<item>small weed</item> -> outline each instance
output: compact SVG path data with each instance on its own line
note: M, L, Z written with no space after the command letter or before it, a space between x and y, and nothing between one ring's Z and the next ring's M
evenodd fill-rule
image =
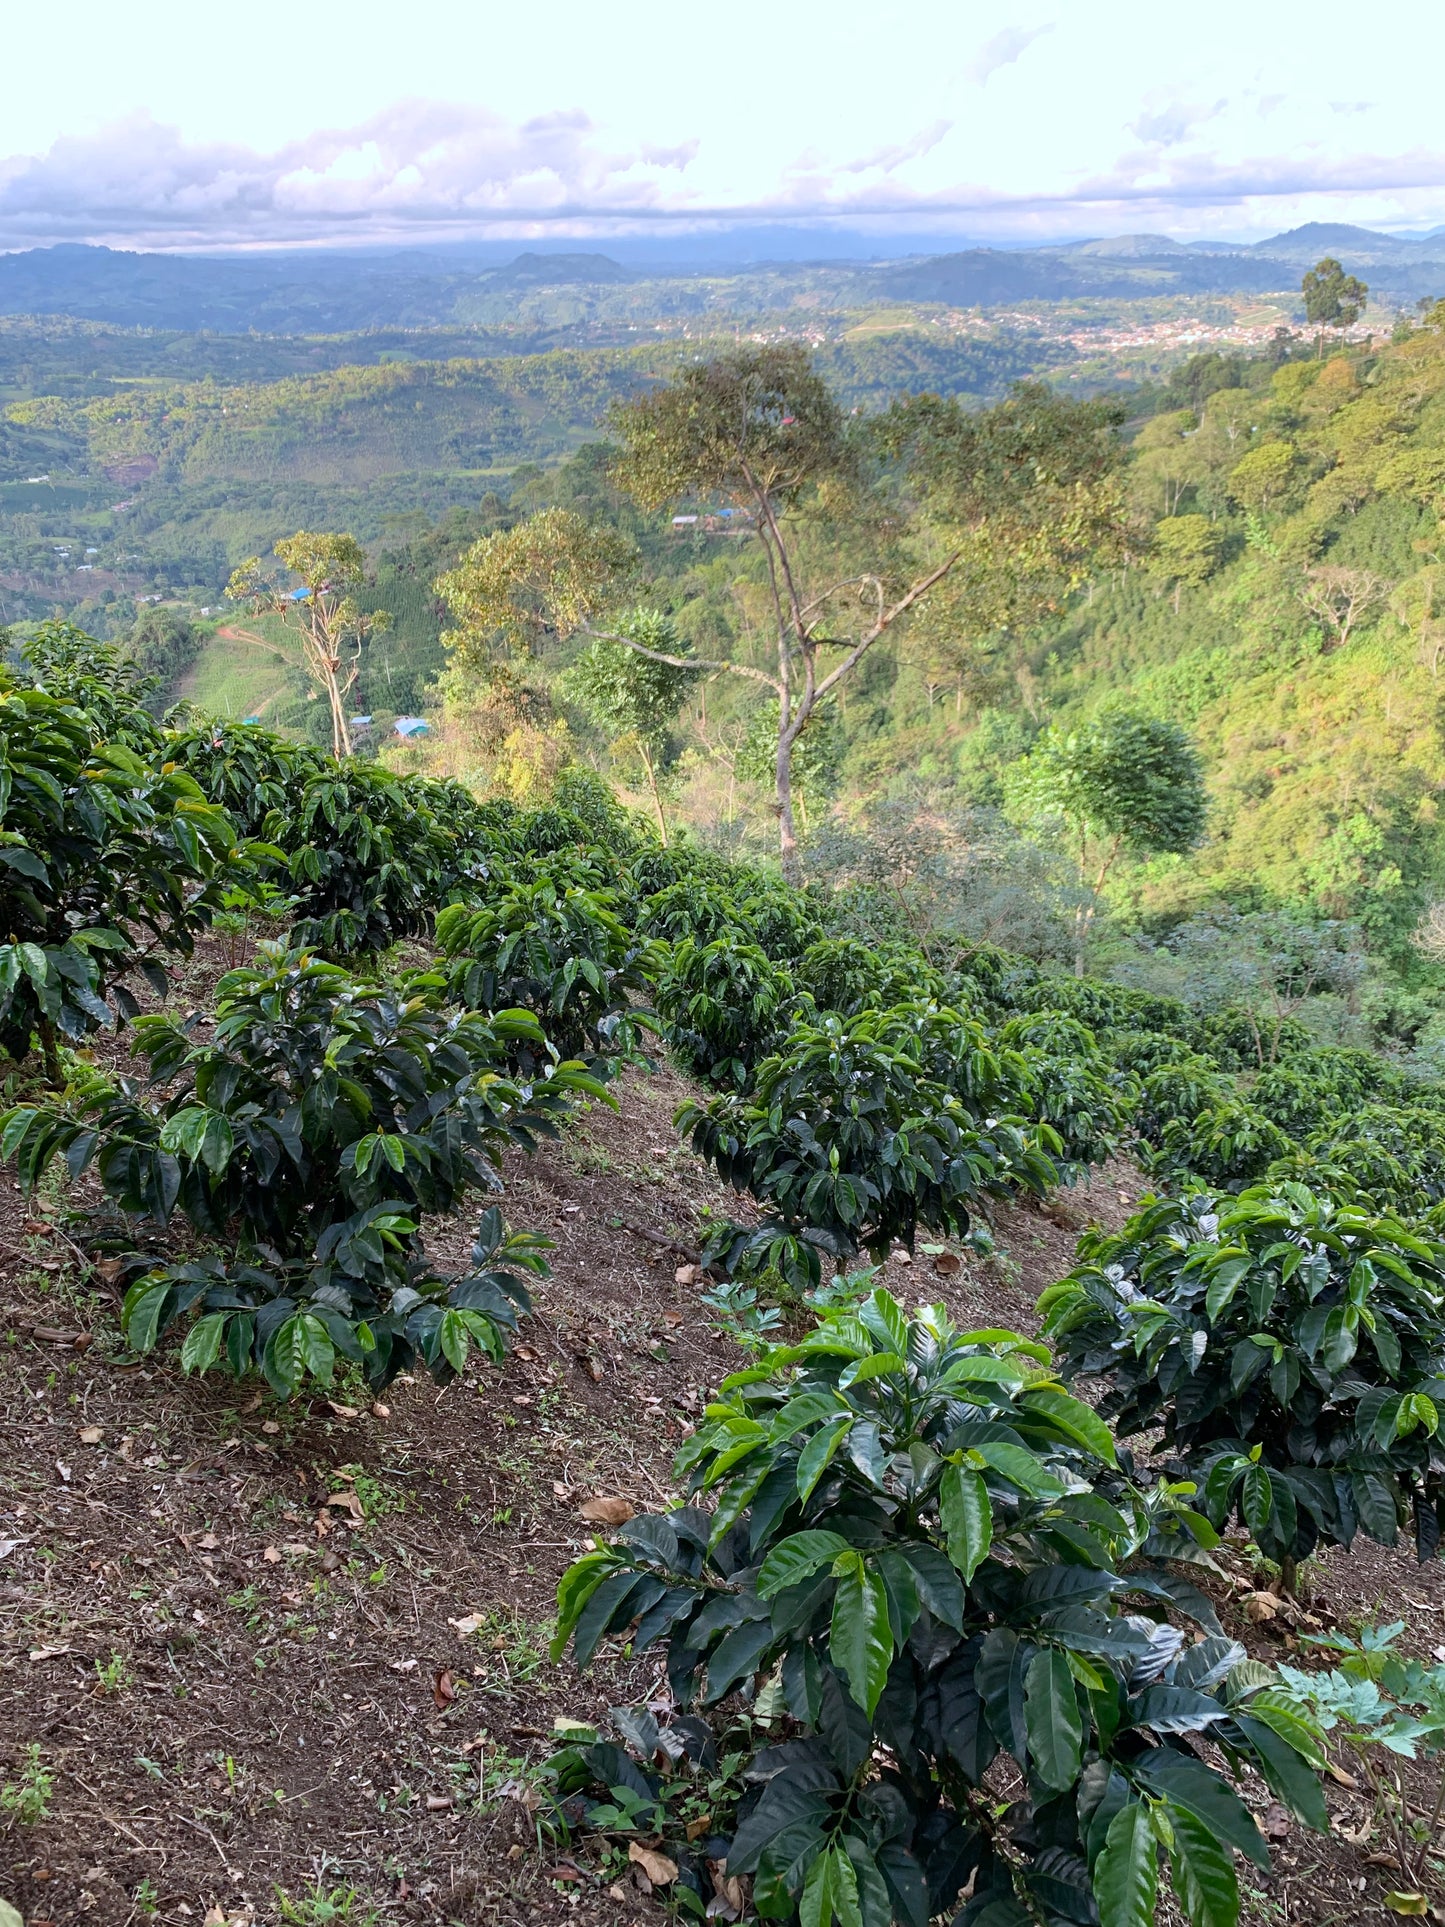
M782 1318L781 1310L775 1306L760 1306L758 1288L731 1280L714 1285L702 1295L701 1302L714 1313L716 1326L743 1348L755 1350L771 1342Z
M148 1875L139 1884L133 1896L135 1908L145 1917L155 1917L159 1912L159 1894Z
M326 1890L318 1883L310 1893L293 1898L278 1888L277 1895L281 1919L289 1927L354 1927L380 1927L380 1916L375 1906L356 1889L349 1887Z
M552 1629L550 1622L533 1622L511 1608L499 1606L488 1609L473 1634L482 1646L485 1675L483 1690L495 1690L503 1685L514 1686L532 1679L546 1662Z
M106 1696L123 1692L133 1683L134 1675L125 1656L114 1651L107 1662L96 1660L94 1666L99 1691Z
M27 1750L25 1761L18 1778L0 1785L0 1814L12 1815L24 1825L33 1825L48 1818L53 1790L53 1772L42 1765L39 1745L32 1743Z

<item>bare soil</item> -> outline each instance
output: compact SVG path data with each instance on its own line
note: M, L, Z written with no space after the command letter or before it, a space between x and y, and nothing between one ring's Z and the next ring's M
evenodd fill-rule
M545 1657L556 1580L590 1538L578 1507L600 1494L648 1508L672 1496L671 1456L738 1353L675 1270L695 1243L703 1208L739 1212L741 1203L677 1142L670 1117L689 1087L668 1070L623 1079L618 1114L595 1106L564 1137L508 1171L508 1220L554 1239L553 1270L510 1358L440 1391L423 1377L396 1383L376 1406L358 1381L286 1407L221 1377L186 1381L171 1356L125 1365L114 1292L68 1241L65 1196L22 1201L7 1172L0 1185L0 1783L22 1784L31 1746L52 1782L42 1818L0 1813L0 1890L31 1927L179 1923L441 1922L460 1927L618 1927L663 1919L666 1900L576 1842L567 1853L538 1836L527 1775L555 1745L554 1722L645 1700L660 1678L656 1661L604 1663L585 1676ZM1122 1164L1046 1204L996 1210L997 1258L945 1271L894 1254L889 1280L906 1298L942 1298L967 1322L1031 1329L1037 1291L1067 1270L1083 1224L1120 1222L1142 1187ZM1251 1923L1380 1921L1392 1871L1377 1864L1362 1794L1333 1784L1331 1836L1311 1836L1249 1792L1277 1839L1272 1875L1244 1874ZM1313 1612L1321 1623L1403 1617L1420 1652L1445 1640L1445 1573L1365 1543L1323 1561ZM1281 1655L1304 1628L1247 1621L1238 1605L1253 1576L1216 1587L1225 1622L1262 1655ZM459 1257L470 1227L457 1223L435 1241Z

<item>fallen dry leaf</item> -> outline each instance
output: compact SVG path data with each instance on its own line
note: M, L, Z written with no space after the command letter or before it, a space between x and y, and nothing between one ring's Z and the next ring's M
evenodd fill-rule
M1327 1760L1326 1770L1333 1781L1338 1784L1352 1790L1356 1789L1359 1784L1358 1779L1346 1770Z
M281 1430L280 1424L273 1420L265 1420L260 1427L263 1434L274 1436L279 1434Z
M942 1275L953 1275L961 1269L961 1259L954 1253L945 1251L937 1254L933 1260L933 1268Z
M438 1710L442 1710L457 1699L456 1689L451 1673L443 1670L435 1676L433 1684L434 1700Z
M33 1663L43 1662L53 1658L69 1654L74 1651L73 1647L67 1644L58 1644L50 1646L41 1646L29 1650L28 1659Z
M96 1426L88 1426L80 1429L78 1436L81 1443L88 1445L95 1445L101 1443L104 1437L103 1428Z
M548 1878L554 1881L569 1882L579 1882L583 1877L582 1870L574 1864L565 1862L560 1862L550 1870Z
M220 1544L218 1537L213 1532L206 1532L199 1537L196 1543L200 1549L210 1551L218 1549Z
M359 1522L364 1522L364 1511L360 1500L354 1490L348 1489L330 1493L325 1502L328 1507L346 1511L350 1517Z
M699 1282L703 1276L702 1268L689 1262L676 1267L674 1275L675 1283L682 1285L693 1285Z
M1273 1593L1266 1591L1254 1591L1244 1595L1242 1605L1246 1618L1256 1624L1272 1621L1280 1612L1282 1601Z
M328 1400L327 1404L334 1415L340 1418L347 1419L357 1418L360 1414L358 1408Z
M481 1613L474 1613L458 1619L449 1619L448 1623L456 1630L459 1635L465 1637L476 1632L485 1622L486 1616Z
M704 1814L689 1822L686 1829L686 1837L691 1844L710 1830L712 1823L712 1814Z
M382 1420L389 1419L391 1411L389 1406L379 1401L374 1401L369 1409L372 1416Z
M639 1867L654 1886L667 1886L677 1879L679 1870L677 1863L658 1851L643 1846L635 1840L629 1843L628 1857L630 1862Z
M1268 1839L1278 1841L1285 1839L1290 1831L1290 1817L1284 1808L1277 1803L1271 1805L1264 1814L1261 1824L1263 1831Z
M263 1551L261 1556L264 1562L272 1564L280 1563L282 1555L278 1548L274 1546L267 1546Z
M579 1506L579 1515L590 1522L610 1526L621 1526L635 1517L635 1508L628 1500L619 1496L596 1495Z
M910 1266L913 1262L912 1254L905 1249L899 1248L890 1254L893 1261L904 1266Z
M408 1673L413 1671L417 1668L418 1662L414 1657L410 1659L397 1660L390 1663L391 1669L400 1673Z
M440 1795L428 1795L425 1802L426 1810L432 1812L438 1812L450 1810L453 1805L453 1800L450 1796Z

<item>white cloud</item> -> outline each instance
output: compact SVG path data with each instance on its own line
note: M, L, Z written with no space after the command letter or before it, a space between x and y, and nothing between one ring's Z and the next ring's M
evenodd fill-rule
M62 137L43 156L0 162L0 246L69 239L121 239L173 246L313 238L380 223L427 229L465 229L493 217L556 218L570 212L645 211L659 204L665 180L676 184L697 146L615 148L603 140L587 116L577 111L545 115L517 126L473 108L409 100L353 129L324 130L264 155L232 143L186 143L176 130L138 114L87 137Z
M1005 28L986 41L964 70L968 79L981 87L997 71L1016 62L1027 48L1040 37L1053 31L1053 22L1029 29L1013 26Z

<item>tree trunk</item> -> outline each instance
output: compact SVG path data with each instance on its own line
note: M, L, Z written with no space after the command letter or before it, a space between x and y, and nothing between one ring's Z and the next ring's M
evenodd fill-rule
M639 745L641 755L657 821L660 841L664 848L668 847L667 833L663 805L654 763L645 750Z
M43 1014L37 1018L37 1032L40 1041L42 1057L47 1085L52 1091L59 1091L62 1084L55 1027L51 1019Z
M778 817L780 861L784 876L790 884L800 885L801 874L793 809L791 759L795 736L790 730L780 730L776 760L776 808Z

